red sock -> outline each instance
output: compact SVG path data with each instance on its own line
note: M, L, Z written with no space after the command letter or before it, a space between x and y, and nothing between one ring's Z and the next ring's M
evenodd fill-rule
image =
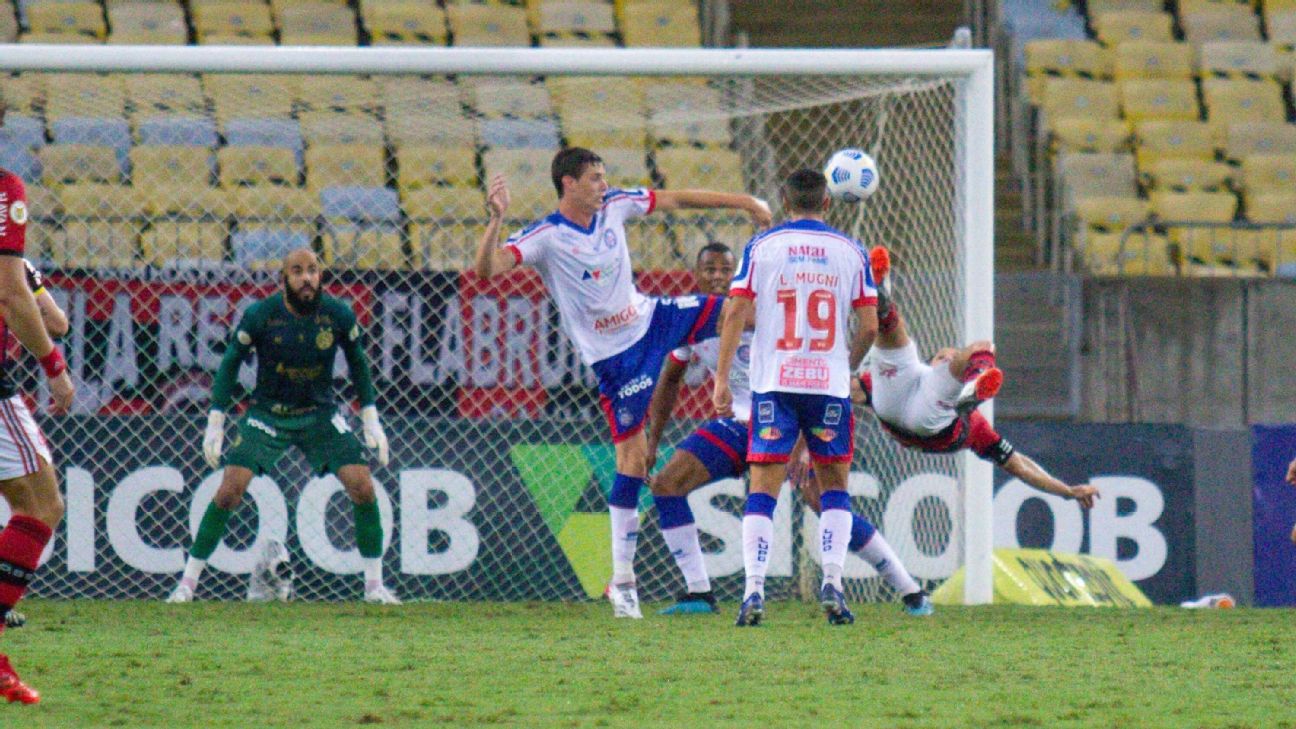
M879 317L879 334L887 334L894 330L899 322L898 313L894 306L887 309L885 314Z
M0 613L14 606L23 595L37 568L42 551L51 537L52 529L43 522L30 516L14 515L0 534Z
M988 350L981 350L970 355L968 365L964 372L963 381L965 382L973 380L983 372L995 366L996 362L994 353Z

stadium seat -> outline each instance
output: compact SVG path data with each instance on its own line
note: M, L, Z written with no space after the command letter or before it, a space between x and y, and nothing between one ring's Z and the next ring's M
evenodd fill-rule
M547 80L560 119L563 133L569 144L595 149L607 147L643 147L647 138L644 92L640 84L607 84L605 79L586 77L560 77ZM599 109L599 114L588 113L591 107Z
M1250 222L1263 225L1279 225L1287 227L1268 227L1253 231L1253 236L1258 239L1256 246L1260 249L1262 258L1268 265L1269 271L1279 271L1279 266L1289 270L1296 266L1296 191L1246 195L1246 217Z
M326 263L360 268L397 269L407 268L400 231L400 208L396 191L385 188L348 187L325 188L321 193L322 210L325 221L320 235Z
M201 43L209 43L212 36L271 37L275 28L268 5L250 0L221 0L198 2L191 4L191 13L197 39Z
M1147 188L1159 190L1184 191L1219 191L1225 189L1234 176L1234 169L1226 163L1209 161L1198 159L1172 158L1155 159L1143 173Z
M444 222L465 218L484 218L486 214L484 193L480 188L463 186L426 186L419 188L401 190L401 196L406 215L413 221L426 222L436 220Z
M539 47L574 48L613 48L618 46L614 36L601 34L573 33L545 33L538 37Z
M42 167L44 184L51 186L89 182L118 183L122 176L121 166L115 151L112 147L100 145L65 144L52 144L40 149L38 153Z
M42 173L42 164L33 149L27 146L0 141L0 168L6 169L20 178L27 181L36 181L41 179Z
M483 224L458 220L448 220L443 222L423 223L411 223L410 243L413 267L417 269L440 271L460 271L471 267L477 243L484 229Z
M278 12L280 43L286 45L331 45L354 46L357 40L356 18L354 12L345 5L320 2L310 2L283 6Z
M215 124L210 118L198 116L166 116L136 117L136 137L141 144L164 145L179 145L214 148L219 142Z
M190 220L154 219L140 235L141 254L144 262L150 265L167 268L201 268L221 264L225 258L226 225L222 222L210 221L195 222Z
M125 80L126 97L135 116L174 115L196 116L205 114L207 110L207 101L197 76L184 74L128 74Z
M617 7L619 14L619 25L625 45L629 47L698 47L702 45L701 32L697 6L693 3L645 0L641 2L622 3Z
M1154 191L1150 196L1153 212L1160 220L1170 224L1166 231L1171 242L1179 245L1188 262L1200 266L1232 266L1238 262L1230 229L1225 227L1208 227L1192 225L1173 225L1177 223L1205 223L1224 224L1232 222L1237 212L1238 200L1231 192L1168 192ZM1205 274L1205 270L1196 270L1196 274Z
M1055 164L1055 175L1061 186L1064 209L1073 209L1078 199L1097 196L1114 196L1135 197L1138 191L1134 157L1127 153L1073 153L1058 155Z
M9 145L32 149L38 148L45 145L45 127L41 119L11 111L4 116L4 124L0 126L0 144Z
M614 15L614 7L611 3L598 0L539 0L536 26L540 33L567 33L608 34L616 31L616 21Z
M241 228L231 234L231 249L235 263L246 268L263 269L277 266L284 256L296 249L311 247L312 236L309 232L278 227L251 227L246 229Z
M8 0L4 0L0 5L0 43L15 43L18 37L19 27L17 17L12 4Z
M484 119L480 125L481 142L488 148L513 149L523 149L534 148L552 150L559 148L558 128L552 119Z
M226 141L231 146L250 146L279 147L292 150L300 154L304 147L300 126L296 120L282 119L236 118L225 123L224 130Z
M224 218L229 208L228 200L224 196L225 192L202 183L173 182L170 186L145 185L134 187L140 210L152 216L176 215L189 220Z
M1260 193L1247 196L1246 216L1249 221L1257 223L1284 224L1296 226L1296 190L1290 190ZM1296 227L1291 232L1296 234Z
M307 188L317 191L329 187L342 186L385 187L387 176L383 146L357 144L352 145L316 145L308 148L305 155Z
M1195 121L1201 116L1198 105L1196 84L1188 80L1144 79L1127 79L1119 82L1124 117L1133 122L1158 119L1167 120Z
M1176 0L1177 9L1178 13L1183 14L1198 12L1204 10L1214 10L1222 7L1226 9L1235 9L1239 7L1249 10L1255 3L1250 0Z
M1248 194L1274 192L1296 192L1296 149L1289 148L1282 153L1257 155L1250 155L1242 159L1241 170L1241 186Z
M27 72L17 75L0 74L0 83L3 83L8 114L38 115L45 109L46 91L46 74L31 72Z
M1289 47L1296 46L1296 8L1276 10L1269 10L1269 3L1265 3L1265 24L1268 40L1272 43L1280 46Z
M553 106L548 88L542 83L530 83L522 81L480 80L467 84L469 100L473 109L487 118L509 117L514 118L547 118L553 115Z
M649 130L652 137L660 142L681 144L728 145L732 138L727 119L726 107L721 91L708 85L700 84L654 83L650 82L645 92L645 102L649 117Z
M1183 157L1210 160L1214 159L1216 145L1209 125L1205 122L1153 120L1139 123L1135 127L1136 142L1135 151L1139 168L1148 168L1154 159L1170 157Z
M1112 53L1094 41L1067 39L1036 39L1025 44L1025 57L1028 93L1032 103L1038 104L1042 99L1045 79L1051 77L1072 77L1092 79L1110 78L1112 71Z
M58 229L49 237L51 257L57 267L80 268L99 268L103 267L130 268L139 264L137 249L140 220L129 213L140 208L136 193L130 188L122 185L85 183L63 186L58 194L64 216Z
M163 145L141 145L130 149L131 179L133 186L145 188L172 187L179 185L197 185L210 186L215 166L211 150L203 147Z
M1286 106L1280 85L1269 81L1262 81L1207 78L1202 81L1203 97L1209 122L1215 127L1222 141L1227 132L1227 125L1243 121L1282 122L1286 120Z
M75 36L84 41L100 41L107 35L102 6L97 3L84 0L61 0L57 2L45 2L29 3L25 5L25 12L27 25L31 33L47 36L49 40L56 40L60 36ZM24 42L30 42L29 38L24 38Z
M137 43L155 45L185 45L188 41L188 32L183 9L180 4L132 1L128 2L110 2L107 7L109 24L112 30L109 43Z
M446 5L447 22L455 46L530 46L532 41L524 8L506 5L487 5L453 2Z
M636 271L655 270L675 270L687 268L686 254L682 247L670 234L668 226L659 218L639 218L627 223L627 236L632 266ZM700 229L693 229L689 231L696 235ZM701 240L699 235L693 242Z
M1173 41L1173 19L1169 14L1161 12L1129 11L1111 11L1093 15L1091 19L1098 40L1110 48L1127 41Z
M530 220L549 213L556 207L556 197L550 179L549 172L553 154L553 149L489 149L483 153L482 162L486 181L493 179L496 174L503 174L509 180L512 199L509 214L518 219Z
M1296 125L1283 122L1238 122L1228 124L1225 135L1224 154L1228 159L1238 162L1252 154L1264 154L1275 153L1296 149Z
M90 44L100 44L104 42L101 38L79 33L57 32L22 32L19 37L19 44L63 44L67 45Z
M1257 41L1261 40L1258 18L1254 11L1247 5L1228 4L1180 14L1180 23L1186 41L1196 46L1213 41Z
M309 112L321 112L330 111L342 113L374 112L380 105L378 85L371 79L355 76L342 76L322 75L302 77L297 101L302 111Z
M1247 78L1255 80L1275 80L1280 74L1280 62L1278 50L1270 44L1258 41L1217 41L1204 43L1200 49L1200 70L1203 77L1212 76L1223 78Z
M308 146L320 144L364 144L381 146L384 142L384 132L381 122L369 115L359 112L342 114L331 111L300 112L299 117L303 138Z
M231 208L241 225L255 223L261 227L275 227L306 232L313 236L315 226L321 211L318 195L301 188L264 185L253 187L241 187L225 191Z
M741 157L735 152L722 149L697 149L689 147L661 148L655 152L656 167L668 188L677 189L702 188L706 189L739 190L745 189Z
M646 162L646 156L642 147L601 147L597 151L605 166L606 178L610 186L622 188L650 187L652 182Z
M220 185L225 188L266 185L280 185L297 186L300 174L296 154L290 149L279 147L245 146L227 146L217 150Z
M1151 210L1149 202L1145 199L1132 196L1118 196L1096 195L1077 200L1074 211L1077 223L1089 231L1103 233L1121 233L1129 227L1149 221Z
M322 215L327 219L344 219L357 223L385 223L398 224L400 220L400 207L398 195L395 190L382 187L338 186L325 188L320 191Z
M293 101L299 94L299 79L286 75L260 74L220 74L211 73L203 75L202 82L207 95L212 99L218 122L225 122L231 119L250 116L288 118L293 110Z
M387 136L393 146L422 145L447 147L462 146L475 148L478 144L479 128L476 120L463 114L458 107L439 109L433 112L422 112L405 109L387 112L384 125Z
M51 242L58 225L57 219L61 217L61 203L56 192L40 184L39 178L29 178L26 189L29 218L26 235L26 256L31 259L50 260Z
M1120 80L1134 78L1150 78L1191 80L1194 73L1194 59L1192 45L1171 41L1138 40L1121 42L1115 46L1113 63L1115 79Z
M1052 126L1052 149L1056 152L1122 152L1130 150L1132 142L1132 127L1126 120L1093 120L1081 118L1071 118L1056 121Z
M207 45L248 46L270 46L275 45L274 37L267 35L257 35L253 36L222 33L209 33L198 40L198 44Z
M112 118L125 116L125 88L122 75L116 74L55 73L43 75L44 117L51 122L66 117L97 117Z
M465 147L442 147L407 145L396 150L397 184L402 191L437 185L475 186L478 182L475 150Z
M371 36L371 45L445 45L448 37L444 10L437 6L413 1L395 2L382 0L361 2L361 17Z
M1113 83L1080 79L1050 79L1045 84L1044 97L1040 109L1046 127L1051 128L1052 124L1063 119L1080 118L1090 120L1119 119L1120 115L1118 87Z
M724 214L712 212L697 214L673 214L669 228L676 242L673 247L658 245L659 248L667 248L670 254L665 261L659 258L657 268L677 268L691 264L702 247L710 243L720 243L738 252L756 232L749 218L744 214ZM671 265L662 265L670 261Z
M1164 236L1153 233L1134 234L1126 237L1121 234L1090 233L1086 236L1083 245L1083 259L1086 267L1093 276L1171 276L1177 273L1171 257L1167 240Z

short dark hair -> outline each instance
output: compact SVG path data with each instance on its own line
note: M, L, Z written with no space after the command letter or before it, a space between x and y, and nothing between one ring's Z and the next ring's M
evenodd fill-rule
M702 260L703 256L710 253L723 254L733 257L734 255L731 249L723 243L713 241L706 244L699 250L695 259L695 265Z
M562 177L569 176L579 178L587 165L596 164L602 164L602 159L595 153L588 149L580 147L570 147L557 152L551 164L551 177L558 196L561 200L563 193Z
M820 211L827 196L827 181L823 174L819 171L807 168L802 168L792 173L783 184L782 193L790 212L815 213Z

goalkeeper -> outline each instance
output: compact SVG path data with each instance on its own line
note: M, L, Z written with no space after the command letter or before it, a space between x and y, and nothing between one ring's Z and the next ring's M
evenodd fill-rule
M227 523L254 476L268 472L290 446L299 447L316 473L332 473L341 481L353 506L356 542L364 563L364 601L399 605L399 600L383 585L382 562L383 533L370 470L362 448L333 396L333 366L338 346L342 347L360 403L366 445L376 449L380 466L388 463L388 443L378 419L373 384L356 317L346 303L321 292L321 266L313 251L299 248L285 256L281 274L282 290L248 307L229 342L213 384L212 405L203 442L204 459L214 468L219 465L227 411L232 404L238 368L253 349L257 356L256 386L226 458L222 482L203 516L181 578L167 602L191 602L202 571L226 531Z

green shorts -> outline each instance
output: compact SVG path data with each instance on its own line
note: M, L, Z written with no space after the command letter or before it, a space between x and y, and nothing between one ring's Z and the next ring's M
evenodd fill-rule
M297 446L304 454L312 470L320 474L336 474L341 467L349 465L368 465L361 443L343 416L337 411L288 417L270 415L260 410L249 410L239 421L237 433L225 458L225 464L248 468L258 475L263 475L274 466L290 446Z

